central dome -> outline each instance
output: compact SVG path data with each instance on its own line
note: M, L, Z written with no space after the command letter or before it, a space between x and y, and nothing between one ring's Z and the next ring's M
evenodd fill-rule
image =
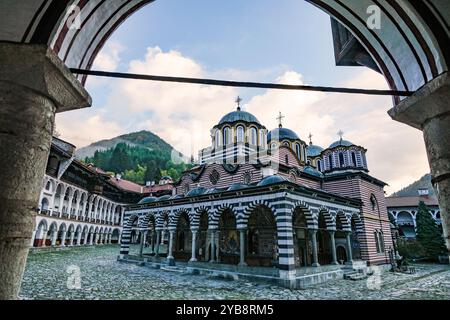
M280 127L282 128L277 128L270 131L267 137L268 141L271 141L272 139L276 139L280 141L285 139L290 140L300 140L300 139L297 134L293 131L289 129Z
M220 121L218 125L221 125L227 123L232 123L240 121L244 122L260 124L260 123L256 117L250 113L245 111L239 110L228 113L224 116Z

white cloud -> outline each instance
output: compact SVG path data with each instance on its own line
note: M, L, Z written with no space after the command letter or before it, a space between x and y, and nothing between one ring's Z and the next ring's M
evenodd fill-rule
M341 128L345 133L344 138L367 148L368 163L372 175L390 184L389 192L397 190L413 181L429 170L421 132L390 119L386 112L392 105L390 97L278 90L266 90L244 102L244 108L255 115L269 130L277 126L276 117L280 111L285 115L284 126L297 132L305 142L309 133L313 134L314 143L325 147L338 138L336 132ZM234 88L200 85L129 80L109 81L109 95L104 108L84 111L80 121L74 121L75 117L70 115L58 117L58 130L71 141L81 146L100 139L110 138L123 133L145 129L154 132L186 155L196 154L199 149L210 145L210 129L227 113L235 109L234 100L239 91ZM127 72L188 77L226 78L231 77L236 80L252 80L278 72L277 83L294 84L306 84L301 74L283 67L251 72L244 70L231 70L208 71L199 63L177 51L164 52L158 47L148 48L144 59L130 61ZM360 76L336 86L367 88L386 88L386 81L378 73L361 68ZM97 59L97 67L114 70L120 62L121 45L108 47L105 53Z

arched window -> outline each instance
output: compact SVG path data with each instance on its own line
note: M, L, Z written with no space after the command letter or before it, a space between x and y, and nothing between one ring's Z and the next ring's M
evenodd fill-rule
M220 140L221 142L220 136L220 132L221 131L217 130L215 136L215 144L216 148L220 146Z
M287 154L285 156L285 164L287 164L288 166L289 162L289 158Z
M329 164L329 168L332 169L333 169L333 163L332 159L333 161L332 155L331 153L328 157Z
M370 199L371 208L373 211L378 210L378 206L376 198L374 194L371 194Z
M299 144L298 143L294 146L296 147L296 152L297 156L301 161L301 148Z
M231 129L229 127L225 127L223 130L223 144L226 145L230 144L231 142Z
M318 171L322 171L322 165L321 160L317 160L317 167Z
M49 207L49 202L47 198L43 198L41 202L41 211L48 211Z
M309 160L307 160L307 165L311 166L309 165L311 165L311 161Z
M256 128L252 127L250 130L250 144L253 145L257 145L257 132Z
M290 146L289 142L285 141L287 142L283 142L283 145L287 147L291 147Z
M344 161L344 157L343 153L339 153L339 163L340 167L344 167L345 163Z
M47 191L51 191L51 183L52 182L48 181L45 188Z
M237 129L237 142L239 143L243 143L244 141L244 127L242 126L238 126Z
M357 165L357 161L356 156L354 152L351 152L351 156L353 165L356 167Z

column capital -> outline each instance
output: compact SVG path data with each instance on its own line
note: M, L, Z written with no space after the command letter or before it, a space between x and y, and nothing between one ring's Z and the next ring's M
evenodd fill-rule
M58 112L72 110L91 106L92 100L88 93L81 84L59 58L54 51L45 45L36 45L0 42L0 82L4 82L27 88L52 100L55 105Z
M450 87L450 82L449 73L445 72L429 82L419 89L411 96L404 99L393 108L388 111L388 113L392 119L409 125L420 130L422 130L424 123L431 119L448 112L448 98Z

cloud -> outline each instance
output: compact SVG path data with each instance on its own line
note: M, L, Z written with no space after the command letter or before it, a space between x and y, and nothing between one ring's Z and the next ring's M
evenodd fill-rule
M286 116L282 125L293 130L306 142L309 133L313 134L313 143L326 147L336 140L338 130L342 129L345 133L344 138L368 149L367 155L370 174L390 184L387 189L389 193L407 185L429 171L421 132L391 119L387 114L392 105L391 98L361 95L279 90L252 91L226 87L131 80L108 81L107 96L103 106L86 111L77 111L77 116L70 114L58 117L58 130L70 141L82 146L99 139L110 138L120 134L144 129L154 132L186 155L197 154L198 150L211 145L210 130L226 113L235 110L235 97L245 91L244 109L252 113L270 130L277 127L276 117L280 111ZM284 66L252 71L231 69L227 70L209 70L193 59L175 50L164 52L158 47L148 48L144 57L129 62L126 72L162 75L207 78L231 78L235 80L253 80L266 76L277 83L294 84L307 84L301 74ZM335 86L366 88L387 88L386 81L378 73L362 68L359 76ZM114 70L121 63L120 54L123 49L120 45L111 45L98 59L96 67Z

